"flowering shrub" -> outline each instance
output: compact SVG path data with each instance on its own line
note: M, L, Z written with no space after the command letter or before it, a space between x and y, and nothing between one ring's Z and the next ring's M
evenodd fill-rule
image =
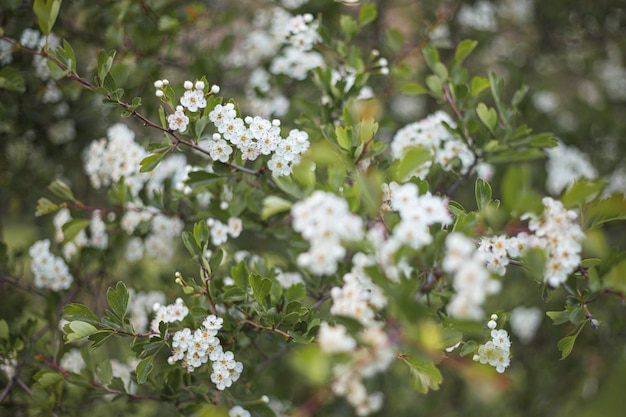
M322 1L198 2L70 2L34 0L32 9L11 1L0 27L0 91L5 132L15 135L2 146L13 179L7 202L39 180L47 184L23 196L41 226L20 242L7 235L0 247L0 277L7 304L0 309L0 408L13 416L109 414L223 416L416 415L415 410L453 415L456 392L467 388L474 415L488 415L492 403L509 406L545 383L542 373L560 358L577 376L579 362L593 361L586 384L623 377L625 274L623 226L626 210L623 167L567 143L565 134L585 122L560 109L557 94L515 85L518 74L492 59L499 55L523 68L498 26L505 22L520 30L533 21L533 1L519 1L422 4L425 21L405 19L414 6L396 2ZM600 83L580 88L594 106L606 99L623 106L623 70L614 54L597 63ZM551 385L532 408L544 415L546 401L563 393ZM583 384L584 402L604 400L594 386ZM543 131L542 114L549 115L560 135ZM613 373L605 369L613 360L621 364ZM88 37L94 24L106 29ZM32 139L45 136L45 146ZM608 34L616 27L607 19Z

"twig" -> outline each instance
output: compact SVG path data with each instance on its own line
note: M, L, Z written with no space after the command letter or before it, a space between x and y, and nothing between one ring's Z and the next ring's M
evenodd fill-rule
M251 320L247 319L240 321L240 324L247 324L252 326L258 329L263 330L271 331L279 334L283 336L289 340L293 339L293 337L287 333L283 331L272 326L264 326Z

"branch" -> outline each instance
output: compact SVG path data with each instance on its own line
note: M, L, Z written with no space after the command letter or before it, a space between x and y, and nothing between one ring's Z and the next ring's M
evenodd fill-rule
M279 334L283 336L289 340L291 340L294 338L292 336L285 332L272 326L264 326L251 320L247 319L240 321L240 324L247 324L252 326L258 329L263 330L271 331Z
M174 148L182 144L206 155L210 156L210 152L191 141L188 141L179 136L176 132L171 129L162 127L162 126L153 122L143 115L135 110L131 110L130 115L140 120L144 126L156 129L171 136L174 140ZM83 78L63 64L45 50L39 51L20 46L21 50L29 54L41 56L52 62L63 71L67 72L66 77L82 85L86 88L93 91L100 87L90 82ZM226 161L226 165L236 170L257 176L261 176L263 169L255 170L227 162ZM108 92L105 96L120 107L127 111L131 106L130 104L113 98ZM15 40L1 35L0 39L3 39L12 44L19 44Z

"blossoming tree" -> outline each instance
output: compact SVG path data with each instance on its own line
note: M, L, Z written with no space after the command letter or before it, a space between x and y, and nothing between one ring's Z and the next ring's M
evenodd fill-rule
M536 131L525 122L527 87L511 86L512 78L470 61L480 42L449 35L456 25L483 33L496 32L498 18L524 21L533 2L504 2L499 8L487 1L438 9L429 22L394 28L387 22L402 23L401 3L344 1L213 2L69 2L36 0L30 8L13 1L1 23L0 94L12 103L2 110L8 126L17 130L20 111L38 108L47 138L74 158L62 160L32 213L47 224L22 250L8 240L2 247L1 285L7 304L0 322L1 408L13 415L79 415L85 412L215 416L412 415L415 407L463 380L486 402L513 385L524 386L521 370L531 366L524 351L531 348L539 328L551 361L573 361L572 352L600 352L605 339L617 338L623 345L624 241L606 228L625 219L626 205L619 171L599 173L586 155L550 133ZM550 96L533 95L538 108L550 108ZM94 20L102 24L104 34L88 35ZM545 180L534 172L546 164Z

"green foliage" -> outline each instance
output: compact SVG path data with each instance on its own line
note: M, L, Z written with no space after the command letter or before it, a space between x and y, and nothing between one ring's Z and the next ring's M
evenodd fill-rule
M231 408L240 404L254 416L367 414L380 390L386 396L379 415L458 414L556 415L553 398L565 398L564 414L579 406L579 386L546 386L548 380L580 381L584 391L611 375L611 365L623 355L623 299L626 292L623 231L626 203L609 174L617 172L624 150L591 137L623 137L619 88L603 79L619 72L620 30L591 5L583 13L559 4L538 8L523 24L498 5L499 29L470 30L459 16L470 1L444 12L428 2L419 5L392 1L379 11L376 2L308 2L293 10L268 11L269 3L208 5L201 2L69 2L36 0L31 10L9 1L3 15L0 79L2 153L0 198L3 202L0 277L7 304L0 307L1 412L16 416L102 414L226 416ZM561 236L539 237L545 205L548 149L576 141L600 172L571 181L552 201L572 210L559 220L581 226L580 238L571 247L559 247ZM215 119L215 109L227 103L259 144L263 138L246 118L260 115L285 137L292 128L306 133L308 150L289 158L289 175L280 175L269 166L282 147L251 158ZM179 342L181 332L201 330L211 314L224 321L207 340L232 354L244 374L222 390L215 381L220 364L202 356L197 367ZM502 376L481 357L494 324L477 317L497 311L496 329L512 330L511 362ZM542 20L554 9L569 10L568 20L583 39L589 24L598 44L542 52L563 32ZM449 114L436 135L397 150L395 132L437 109ZM505 270L487 270L479 305L459 319L452 311L467 280L483 278L481 267L504 255ZM545 312L555 326L540 326L533 344L517 331L514 308L532 305ZM90 155L105 155L111 127L122 119L146 153L118 147L99 164L87 164ZM300 204L320 193L337 197L357 221L353 224L334 207L321 214ZM184 104L188 127L174 130L168 118L195 89L207 105L194 111ZM453 232L463 233L484 257L468 254L463 268L454 265ZM558 255L576 260L554 289L549 274ZM515 256L515 247L497 246L520 234L540 238ZM554 109L544 111L536 88L557 92ZM266 30L268 55L254 49L248 36ZM71 283L69 289L54 288L46 274L53 269ZM395 191L407 186L419 199L404 208ZM223 138L231 149L226 161L215 158L212 146ZM32 42L20 33L36 23L44 37ZM295 50L312 53L287 64L282 60ZM163 320L165 306L180 308L175 319ZM301 67L319 59L323 64L298 76ZM359 314L339 307L344 295ZM316 34L307 50L304 26ZM446 222L428 222L433 215L451 215ZM335 269L315 271L331 258ZM38 239L40 254L26 248ZM311 215L314 225L296 227ZM287 16L304 13L285 27ZM406 214L424 203L427 211ZM354 398L362 392L367 401L357 404ZM342 336L323 334L330 327Z

